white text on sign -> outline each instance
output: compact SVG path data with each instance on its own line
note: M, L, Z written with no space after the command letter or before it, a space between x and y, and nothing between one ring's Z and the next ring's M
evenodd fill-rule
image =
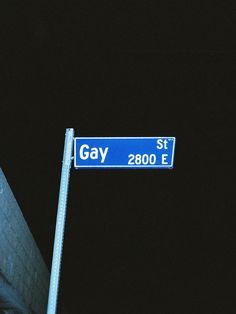
M89 145L85 144L80 147L80 158L83 160L85 160L89 158L94 160L99 159L101 159L101 163L104 163L108 150L108 148L107 146L104 150L100 147L97 148L95 147L90 148Z
M133 169L142 168L173 168L175 141L175 137L99 137L79 137L75 138L74 147L74 164L75 168L135 168Z

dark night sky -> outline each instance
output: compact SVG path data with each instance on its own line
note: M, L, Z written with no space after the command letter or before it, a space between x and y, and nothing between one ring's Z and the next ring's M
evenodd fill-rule
M2 1L0 11L0 135L0 163L48 266L51 260L65 128L73 127L77 136L177 136L175 166L171 171L123 170L71 171L71 176L61 280L60 300L64 300L70 313L87 314L165 314L202 314L235 313L236 249L236 223L233 167L235 159L234 130L236 91L236 37L235 8L223 2L207 1L200 2L152 1Z

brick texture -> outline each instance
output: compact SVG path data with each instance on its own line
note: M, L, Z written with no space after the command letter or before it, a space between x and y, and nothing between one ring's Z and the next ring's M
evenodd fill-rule
M49 275L48 270L44 262L27 224L18 205L3 173L0 168L0 272L24 302L27 307L33 313L43 314L46 313L47 298L49 282Z

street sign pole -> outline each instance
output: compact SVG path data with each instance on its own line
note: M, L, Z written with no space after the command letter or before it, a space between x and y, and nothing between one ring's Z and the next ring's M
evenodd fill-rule
M56 227L54 240L54 244L52 262L50 281L48 303L47 314L55 314L56 312L58 292L60 273L61 260L63 244L64 231L66 215L66 210L68 191L70 172L71 165L73 144L74 138L74 129L70 128L66 129L64 149L63 160L62 165L60 186L58 206L57 212Z

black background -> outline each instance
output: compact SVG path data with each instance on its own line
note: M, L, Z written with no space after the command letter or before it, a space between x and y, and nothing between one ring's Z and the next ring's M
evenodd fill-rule
M50 268L65 129L73 126L76 136L177 136L174 170L123 170L71 171L71 176L60 288L60 301L64 300L69 313L88 314L100 313L118 314L235 313L236 254L235 178L233 171L235 160L235 140L234 129L236 92L235 7L222 1L161 1L1 1L0 32L1 36L0 63L0 150L1 166L20 206L46 262Z

